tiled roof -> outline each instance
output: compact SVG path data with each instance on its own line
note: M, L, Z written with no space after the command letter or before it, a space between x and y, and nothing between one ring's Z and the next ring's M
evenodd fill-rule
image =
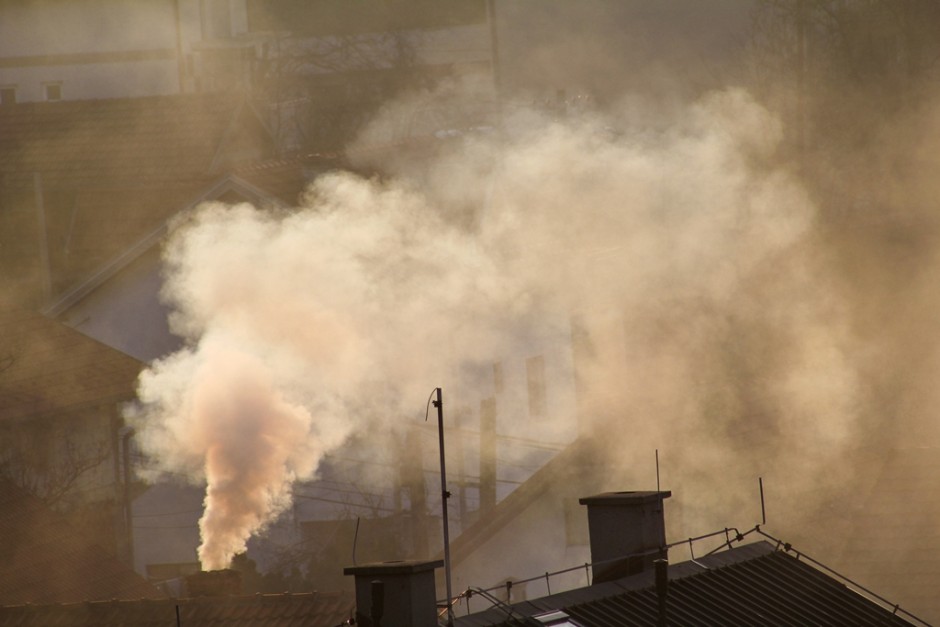
M0 480L0 605L32 603L74 602L89 599L134 598L162 598L162 593L126 566L78 533L68 520L49 509L38 499L5 480ZM1 617L0 624L6 624Z
M270 160L254 163L240 167L233 172L240 178L273 195L288 206L293 206L297 204L300 196L308 184L317 174L336 169L350 169L341 156L330 154L312 154L287 158Z
M184 94L180 95L124 99L22 103L0 108L0 259L21 274L40 276L40 233L37 225L42 214L51 276L52 297L63 292L156 228L236 166L269 156L272 142L260 121L241 96L229 94Z
M112 601L36 606L0 607L0 627L175 627L179 625L205 627L336 627L353 615L355 603L353 596L342 593L328 593L310 592L243 596L153 600Z
M174 184L210 176L223 140L234 131L244 109L242 98L229 94L187 94L125 99L22 103L0 108L0 133L5 147L0 152L0 188L33 187L33 173L40 172L45 186L55 188L101 187L104 182L168 181Z
M763 541L669 567L667 614L669 626L732 625L905 625L913 624L862 596L837 580L799 559ZM511 605L512 613L504 609L493 609L457 619L457 627L474 627L540 624L529 617L554 610L561 610L583 627L620 627L624 625L657 625L658 605L653 573L646 572L619 580Z
M25 310L0 312L0 420L19 419L38 415L63 414L86 407L130 400L134 397L137 376L142 367L140 362L40 314Z

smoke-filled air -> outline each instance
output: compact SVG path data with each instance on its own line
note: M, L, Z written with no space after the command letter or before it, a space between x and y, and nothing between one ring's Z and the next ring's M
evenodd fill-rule
M618 440L618 458L625 466L661 446L710 491L700 497L716 506L729 461L786 477L789 490L837 481L839 453L854 437L858 384L845 325L845 310L816 240L814 207L789 169L775 165L783 130L779 120L742 90L723 90L664 115L633 98L603 114L585 111L562 119L519 107L506 107L502 127L469 134L425 168L420 186L401 163L401 176L378 179L339 171L322 175L311 184L300 206L288 209L205 203L175 224L165 250L165 300L173 307L172 329L186 339L186 347L155 362L141 375L134 421L154 471L180 473L207 484L199 556L204 569L222 568L290 504L293 482L313 478L324 455L362 433L381 447L404 415L421 420L430 390L534 335L565 336L575 322L588 328L611 313L620 316L614 341L594 333L578 402L595 430L629 430L633 437Z

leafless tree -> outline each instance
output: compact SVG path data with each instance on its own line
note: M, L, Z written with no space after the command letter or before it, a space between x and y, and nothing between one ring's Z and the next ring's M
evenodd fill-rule
M427 80L418 70L416 45L420 38L419 32L394 29L385 32L312 37L279 35L265 45L252 74L252 88L256 100L267 113L268 121L283 153L303 151L332 151L342 147L378 107L395 93Z
M4 476L20 487L35 495L51 506L62 506L84 478L98 469L110 458L110 448L106 440L81 444L75 435L57 427L49 420L37 419L4 425L0 439L4 443L0 451L0 476Z

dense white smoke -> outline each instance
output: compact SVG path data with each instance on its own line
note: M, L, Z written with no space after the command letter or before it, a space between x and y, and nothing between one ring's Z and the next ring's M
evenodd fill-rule
M155 363L141 376L137 428L156 469L180 472L208 483L199 559L207 569L222 567L289 504L291 482L312 477L321 458L355 432L381 441L395 415L422 409L428 392L463 365L486 362L514 345L523 332L565 330L574 311L586 316L613 311L623 318L617 342L595 337L595 363L586 367L584 407L600 421L620 420L633 433L622 455L670 439L695 473L723 473L730 456L760 458L783 473L796 468L802 482L832 461L851 436L855 380L846 360L841 308L812 244L813 209L794 179L772 162L782 132L776 119L740 90L717 93L665 120L634 107L619 113L557 120L518 110L507 119L508 134L469 138L421 169L421 188L408 164L400 164L401 181L383 182L341 172L322 176L311 186L303 206L288 212L205 204L175 228L166 250L166 298L174 306L173 328L189 340L188 348ZM763 430L766 437L736 439L745 423ZM784 460L772 454L782 446L793 453Z

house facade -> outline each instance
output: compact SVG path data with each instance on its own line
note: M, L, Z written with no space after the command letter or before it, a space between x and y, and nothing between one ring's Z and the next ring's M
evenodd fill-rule
M137 375L143 365L139 361L40 314L23 309L0 312L0 408L0 462L3 477L34 497L69 515L74 527L82 529L110 554L129 561L128 506L133 488L126 472L126 442L120 406L134 398Z
M238 77L230 71L224 78L214 76L219 56L239 57L242 45L238 43L248 29L245 2L232 0L163 0L141 3L129 3L118 0L84 0L80 3L59 1L36 3L4 3L0 9L0 91L3 103L139 97L187 93L233 87Z

